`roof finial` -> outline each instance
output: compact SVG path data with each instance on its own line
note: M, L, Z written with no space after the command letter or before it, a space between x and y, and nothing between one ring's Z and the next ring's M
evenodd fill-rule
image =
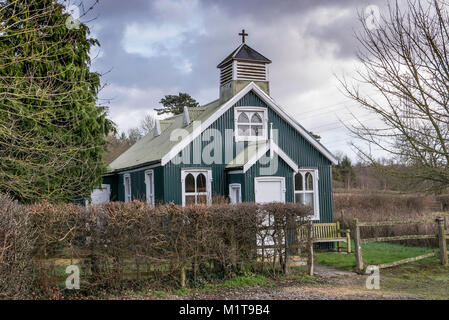
M154 130L153 134L155 138L156 137L160 135L161 135L161 130L159 118L158 120L156 117L155 121Z
M190 118L188 109L185 105L183 111L183 127L185 127L189 125L190 123Z
M245 36L249 36L247 35L249 34L245 33L245 29L242 29L242 32L238 34L241 36L242 36L242 43L245 43Z

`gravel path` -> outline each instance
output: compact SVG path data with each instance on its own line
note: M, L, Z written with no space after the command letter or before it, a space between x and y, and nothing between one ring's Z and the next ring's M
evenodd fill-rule
M186 299L201 300L205 299L216 300L257 300L261 299L272 300L386 300L400 300L419 299L419 297L376 290L369 290L365 288L366 276L357 274L353 272L341 270L321 265L315 265L315 271L317 284L305 284L295 279L285 279L277 280L274 286L259 286L248 288L227 289L223 288L215 292L201 293L195 296L180 296L172 295L163 299ZM136 296L115 297L119 299L158 299L157 297L149 295L134 295Z

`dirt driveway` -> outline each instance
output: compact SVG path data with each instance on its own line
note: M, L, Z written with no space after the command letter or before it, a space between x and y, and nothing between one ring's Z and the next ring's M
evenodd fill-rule
M305 284L299 280L294 278L284 278L276 280L272 286L258 286L247 288L222 288L213 292L199 293L186 296L170 295L162 299L189 299L200 300L204 299L217 300L247 300L251 299L280 300L386 300L398 300L421 299L416 296L400 294L378 290L369 290L365 288L366 276L347 271L344 271L321 265L316 265L315 271L317 282L310 284ZM159 299L152 295L136 295L134 296L120 297L120 299Z

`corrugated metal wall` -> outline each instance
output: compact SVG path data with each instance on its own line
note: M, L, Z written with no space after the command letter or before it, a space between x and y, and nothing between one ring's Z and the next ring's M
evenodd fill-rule
M108 176L104 176L102 179L102 183L110 185L111 189L110 201L119 201L118 181L118 175L112 175Z
M226 137L225 129L234 129L234 108L230 108L227 112L213 123L210 128L216 129L220 132L223 140L214 142L215 150L222 149L222 157L220 164L212 163L204 163L199 156L201 163L195 163L194 153L198 158L197 146L201 146L201 150L215 140L209 131L199 136L184 150L184 155L189 159L188 163L176 164L173 160L163 167L155 168L155 183L156 199L178 204L182 204L181 175L181 167L196 167L211 168L213 177L212 186L212 193L228 196L228 184L239 181L242 185L242 197L244 201L254 201L254 177L258 176L260 163L255 164L245 175L227 175L224 169L226 165L236 154L237 145L233 145L233 155L224 155L225 144L233 144L233 135ZM328 222L333 221L333 211L331 165L330 161L326 158L293 128L269 107L255 93L250 92L233 106L259 106L268 108L268 122L273 124L273 129L278 129L280 133L277 143L285 153L301 167L306 168L319 168L319 201L321 222ZM293 201L293 173L290 167L279 158L279 166L277 175L286 177L286 201ZM133 197L138 198L145 194L144 170L131 173ZM123 181L123 176L121 173L118 179L117 194L120 201L124 200ZM245 143L240 143L239 150L243 148Z
M245 176L242 172L242 174L232 174L228 173L227 176L227 186L228 188L226 192L226 195L229 195L229 184L235 183L241 185L241 189L242 201L246 201L245 198L246 189L245 182Z
M294 202L293 179L293 169L288 166L280 157L278 157L277 166L276 164L277 170L271 174L264 174L263 170L260 169L269 166L269 164L261 164L259 160L244 174L246 188L244 194L242 191L242 199L247 202L255 202L254 177L271 176L285 177L285 183L286 191L285 198L286 202ZM275 160L271 160L270 163L273 161ZM266 154L269 156L269 153Z
M131 191L133 200L137 200L146 201L146 194L145 171L149 169L143 169L141 170L137 170L129 173L131 178ZM124 181L123 177L125 172L114 175L103 177L103 183L111 185L111 201L124 201ZM164 187L163 178L164 170L160 165L159 167L151 168L154 172L155 202L164 202Z
M282 150L301 167L306 168L318 168L319 176L319 185L318 183L319 195L320 222L333 222L332 179L331 172L331 162L324 156L292 127L266 104L255 93L250 92L237 103L236 106L259 106L268 108L268 123L273 123L273 129L278 129L279 134L277 143ZM291 173L291 178L285 180L290 184L291 196L293 202L293 177ZM245 193L250 197L250 192ZM246 187L250 188L250 184ZM287 190L287 196L289 191Z

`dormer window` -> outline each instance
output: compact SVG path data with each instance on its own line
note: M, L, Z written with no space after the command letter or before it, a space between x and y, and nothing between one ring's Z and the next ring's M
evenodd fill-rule
M236 107L234 111L235 113L235 135L236 141L250 141L267 140L267 109L259 107Z

